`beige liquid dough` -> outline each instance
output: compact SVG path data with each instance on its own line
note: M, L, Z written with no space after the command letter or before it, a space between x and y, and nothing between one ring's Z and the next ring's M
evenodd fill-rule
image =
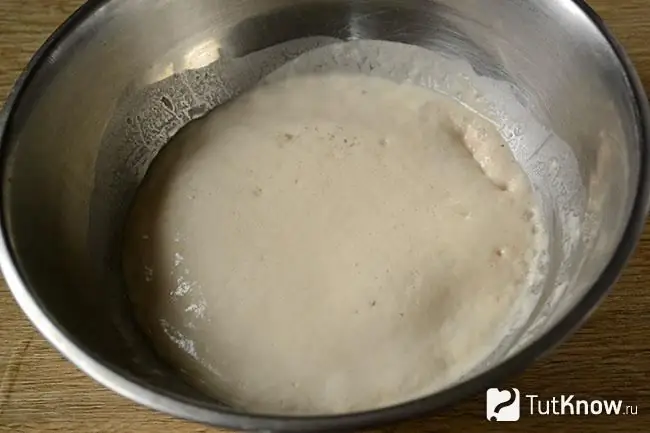
M259 87L184 128L156 158L136 198L125 233L124 270L138 318L159 350L199 388L234 406L265 413L326 414L378 408L420 396L453 383L487 357L503 337L509 318L534 271L539 249L535 199L528 180L492 123L452 99L416 86L354 74L330 73L297 77Z

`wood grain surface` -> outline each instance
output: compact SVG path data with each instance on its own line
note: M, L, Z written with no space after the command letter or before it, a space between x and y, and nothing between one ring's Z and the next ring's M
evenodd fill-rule
M634 258L610 296L582 329L561 347L508 384L519 387L522 391L549 397L567 392L588 398L623 399L626 403L638 405L638 415L613 417L524 417L520 423L491 424L484 420L484 396L478 396L445 413L400 425L387 427L376 432L392 433L462 431L469 432L491 431L620 432L650 432L650 224ZM23 316L4 284L0 279L0 432L163 432L194 433L218 430L174 419L139 406L105 389L80 372L49 345ZM13 82L31 55L54 29L80 4L81 0L0 0L0 98L4 98ZM602 16L630 54L638 69L646 89L650 89L650 0L591 0L591 4Z

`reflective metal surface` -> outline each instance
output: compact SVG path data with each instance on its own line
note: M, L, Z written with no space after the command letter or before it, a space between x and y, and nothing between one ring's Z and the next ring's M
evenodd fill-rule
M411 417L451 404L520 370L564 338L587 317L617 277L639 236L648 203L647 101L630 63L591 11L581 1L555 0L189 0L89 1L53 37L35 57L9 99L2 117L2 242L0 246L0 265L15 297L35 325L68 358L101 383L138 402L186 418L227 427L284 431L310 431L362 427ZM313 49L345 41L362 44L367 38L398 42L427 49L432 61L415 75L397 74L392 79L417 81L463 100L467 96L454 90L456 81L467 81L485 97L475 108L496 122L533 182L543 204L545 221L553 237L547 278L539 288L541 301L524 327L498 350L488 363L452 388L418 401L378 411L333 417L291 418L239 413L195 391L157 357L132 320L119 266L120 229L129 202L153 156L181 126L253 86L264 74Z

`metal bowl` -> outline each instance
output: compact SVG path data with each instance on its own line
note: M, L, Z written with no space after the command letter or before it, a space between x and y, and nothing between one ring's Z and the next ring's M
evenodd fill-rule
M365 427L418 416L454 403L517 372L564 339L587 318L617 278L639 238L648 205L648 106L640 82L625 54L593 11L583 1L555 0L213 0L157 1L97 0L86 3L41 47L16 85L1 116L2 224L0 264L15 298L38 329L71 361L102 384L139 403L188 419L231 428L301 432ZM455 91L458 80L471 83L483 96L477 109L496 123L538 192L551 241L546 280L534 289L540 300L527 314L520 331L505 340L489 360L449 388L416 401L370 412L318 417L288 417L239 412L195 390L159 357L134 323L121 274L119 252L122 223L133 194L157 151L185 124L243 92L263 76L296 57L336 43L357 48L370 39L408 44L414 55L430 63L416 72L387 67L389 78L434 88L462 100L465 94ZM371 74L383 60L377 57L359 69Z

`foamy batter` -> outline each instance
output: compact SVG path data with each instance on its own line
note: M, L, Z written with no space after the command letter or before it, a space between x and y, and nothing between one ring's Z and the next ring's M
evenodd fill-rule
M535 268L537 223L531 186L493 125L455 101L426 89L365 76L333 73L290 78L279 83L263 85L183 129L155 160L138 195L126 230L124 268L139 319L161 352L201 388L227 402L256 412L323 414L377 408L417 397L453 383L483 360L500 341L517 300Z

